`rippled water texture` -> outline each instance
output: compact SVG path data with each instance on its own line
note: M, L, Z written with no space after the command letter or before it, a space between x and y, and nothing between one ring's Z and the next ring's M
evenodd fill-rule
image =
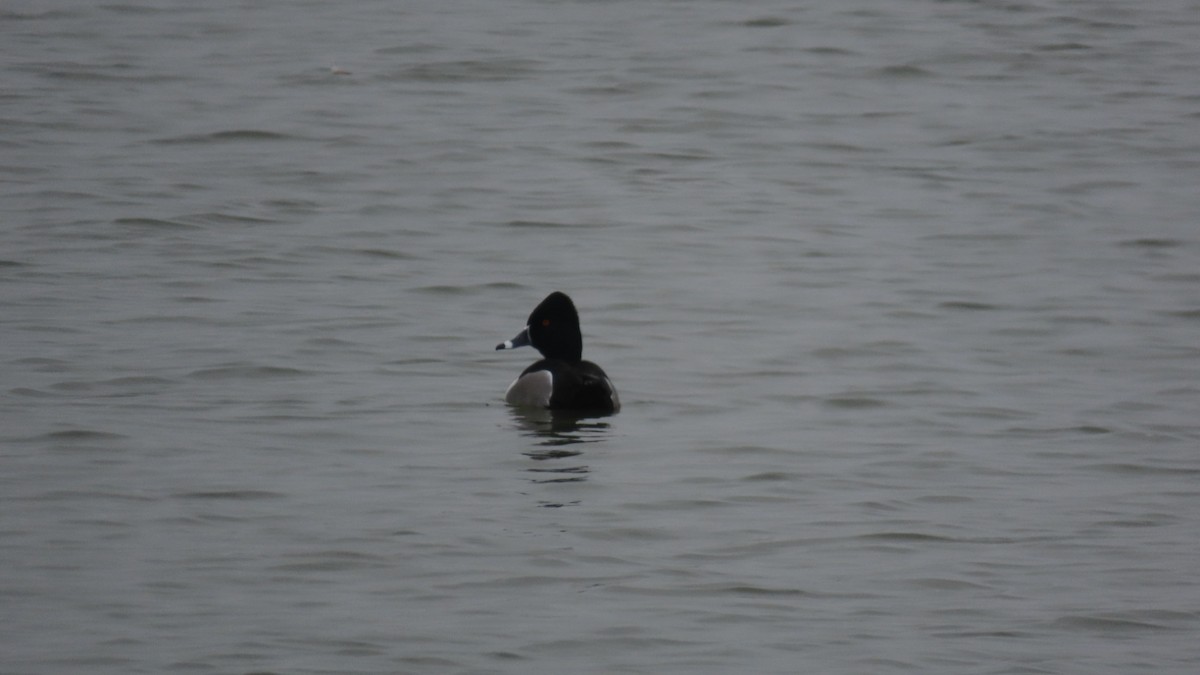
M855 0L823 3L539 0L189 3L6 2L0 8L0 376L0 670L6 674L85 673L990 673L1196 673L1200 624L1200 196L1200 7L1193 2ZM625 407L616 417L574 418L510 410L501 395L535 353L493 351L553 289L571 293L582 315L586 355L613 376Z

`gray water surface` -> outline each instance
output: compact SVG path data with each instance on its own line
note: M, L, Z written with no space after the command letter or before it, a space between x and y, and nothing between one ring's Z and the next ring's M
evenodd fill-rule
M484 2L13 2L0 7L0 377L0 671L7 673L1195 673L1200 657L1200 70L1200 7L1194 2L852 0L838 3L491 0ZM508 409L502 392L536 353L492 351L552 289L571 293L582 315L586 355L612 375L625 407L618 416L580 419Z

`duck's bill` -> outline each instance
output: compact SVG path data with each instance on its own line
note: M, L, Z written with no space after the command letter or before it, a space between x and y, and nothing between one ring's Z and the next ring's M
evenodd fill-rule
M528 327L526 327L512 339L501 343L496 346L496 350L513 349L524 346L529 346L530 344L529 332Z

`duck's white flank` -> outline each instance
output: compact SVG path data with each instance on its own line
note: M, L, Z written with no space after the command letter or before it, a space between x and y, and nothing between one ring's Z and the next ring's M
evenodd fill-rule
M505 397L506 402L512 405L527 406L548 407L553 389L553 374L547 370L539 370L521 376L514 380L506 392Z

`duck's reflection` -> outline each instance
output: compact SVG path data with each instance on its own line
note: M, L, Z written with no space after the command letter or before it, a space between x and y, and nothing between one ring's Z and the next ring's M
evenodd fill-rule
M532 482L541 483L585 482L590 471L587 465L577 464L578 460L568 461L583 454L584 444L602 441L607 437L611 425L601 417L530 408L511 408L510 412L522 435L535 439L535 447L521 454L540 464L527 470L538 475Z

